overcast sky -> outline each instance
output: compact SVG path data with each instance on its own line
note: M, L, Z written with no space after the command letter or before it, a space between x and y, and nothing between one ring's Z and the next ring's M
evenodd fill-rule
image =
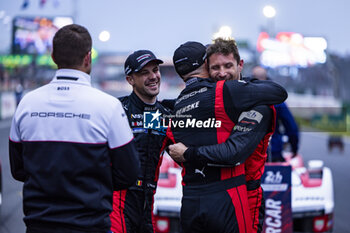
M73 16L76 23L86 26L92 35L94 47L99 51L133 51L139 49L149 49L155 52L158 56L171 57L174 51L180 44L189 40L199 41L203 43L210 43L213 34L223 25L231 26L235 38L241 40L247 40L255 46L260 29L268 23L262 12L264 5L273 5L276 9L277 13L274 19L274 31L289 31L298 32L306 36L324 36L328 41L328 50L343 55L350 55L350 0L232 0L213 0L209 1L203 0L124 0L46 0L46 4L41 8L39 4L40 0L30 0L27 9L21 9L24 0L0 0L0 13L5 10L5 16L31 16L35 15L44 16ZM4 17L0 23L0 52L9 52L11 37L11 26L4 24ZM101 42L98 38L99 33L104 30L110 31L111 37L108 42Z

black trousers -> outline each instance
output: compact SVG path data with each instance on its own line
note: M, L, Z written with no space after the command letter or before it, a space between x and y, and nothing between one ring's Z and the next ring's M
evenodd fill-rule
M112 228L110 229L114 232L119 233L154 233L152 210L153 210L153 203L154 189L146 189L144 190L134 190L120 191L114 192L113 203L113 211L111 215ZM125 196L119 194L123 192L126 192Z
M213 184L184 187L181 212L181 224L183 232L188 233L241 233L251 232L252 224L248 202L246 186L244 180L244 176L239 177L235 177L228 180L217 182Z

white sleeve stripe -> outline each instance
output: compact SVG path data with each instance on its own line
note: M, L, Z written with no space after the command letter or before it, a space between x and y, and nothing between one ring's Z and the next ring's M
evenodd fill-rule
M59 142L66 143L81 144L86 144L99 145L103 145L108 143L106 142L98 142L94 143L90 142L84 142L70 141L66 141L50 140L24 140L20 142Z
M128 144L135 138L133 137L132 136L131 140L128 141L128 142L118 146L111 148L109 149L113 149L111 150L119 148Z
M9 137L9 140L15 143L21 143L20 139L19 141L18 141L11 139L11 137Z

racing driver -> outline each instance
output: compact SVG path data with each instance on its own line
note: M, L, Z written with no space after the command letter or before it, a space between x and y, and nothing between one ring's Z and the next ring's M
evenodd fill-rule
M129 233L140 232L154 232L153 221L153 198L156 189L160 165L162 160L161 149L163 141L165 137L166 130L159 127L147 127L146 117L151 116L150 123L155 123L165 115L169 115L169 110L162 106L157 100L157 96L159 92L161 77L158 65L164 62L159 59L149 50L138 50L128 56L125 62L125 69L126 79L133 89L132 93L128 96L119 98L128 117L129 123L134 135L134 139L140 157L141 165L141 171L135 184L129 188L124 190L114 192L113 199L113 211L110 216L112 224L111 230L114 232L125 232Z
M188 119L180 115L171 121L177 121L177 127L168 128L167 136L174 142L181 142L188 146L196 147L206 145L210 145L224 142L231 133L234 127L243 145L240 151L240 155L248 155L252 153L261 140L272 121L273 112L268 106L260 104L271 104L283 102L288 95L283 88L271 82L264 82L255 80L250 82L240 81L220 81L216 83L211 79L205 66L206 54L206 47L197 42L186 42L175 51L173 59L176 70L186 83L186 88L182 91L175 104L174 112L192 116ZM183 166L183 195L181 213L181 224L184 232L251 232L252 225L245 182L245 173L244 164L236 164L242 162L241 157L233 158L228 162L226 156L211 154L212 160L202 160L197 156L189 156L182 160L177 160ZM215 120L215 127L201 127L208 119ZM188 122L194 122L195 127L181 127L181 121ZM253 131L252 136L246 133ZM184 123L188 126L192 124ZM245 135L249 135L248 140Z
M267 149L269 140L275 129L275 124L269 124L265 131L262 131L253 124L246 124L242 126L240 121L234 131L226 142L220 145L216 145L197 147L190 147L187 151L187 147L180 143L170 146L169 150L171 156L181 160L185 158L200 158L201 160L216 161L228 165L235 161L245 162L245 168L246 182L249 206L253 225L253 232L258 233L262 232L262 228L265 211L265 204L263 196L263 191L260 185L265 163L267 158ZM239 80L241 77L241 72L243 68L243 62L240 58L239 52L234 39L226 39L218 38L207 49L207 59L210 76L217 80ZM247 152L244 149L249 140L255 140L257 133L264 135L258 145L254 147L255 151ZM276 113L272 106L272 122L276 122ZM246 116L255 114L254 108L252 111L245 113ZM241 130L246 130L243 139ZM216 154L216 157L211 156ZM246 152L247 154L241 153ZM220 160L215 159L220 158Z

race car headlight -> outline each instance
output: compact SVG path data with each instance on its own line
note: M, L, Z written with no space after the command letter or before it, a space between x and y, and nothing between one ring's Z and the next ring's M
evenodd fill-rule
M333 216L331 213L330 215L326 215L314 217L313 222L313 232L323 232L327 231L327 232L333 228Z
M169 226L170 222L169 224L169 218L165 217L158 217L157 215L155 221L156 225L155 223L156 232L163 233L168 233L169 231Z

